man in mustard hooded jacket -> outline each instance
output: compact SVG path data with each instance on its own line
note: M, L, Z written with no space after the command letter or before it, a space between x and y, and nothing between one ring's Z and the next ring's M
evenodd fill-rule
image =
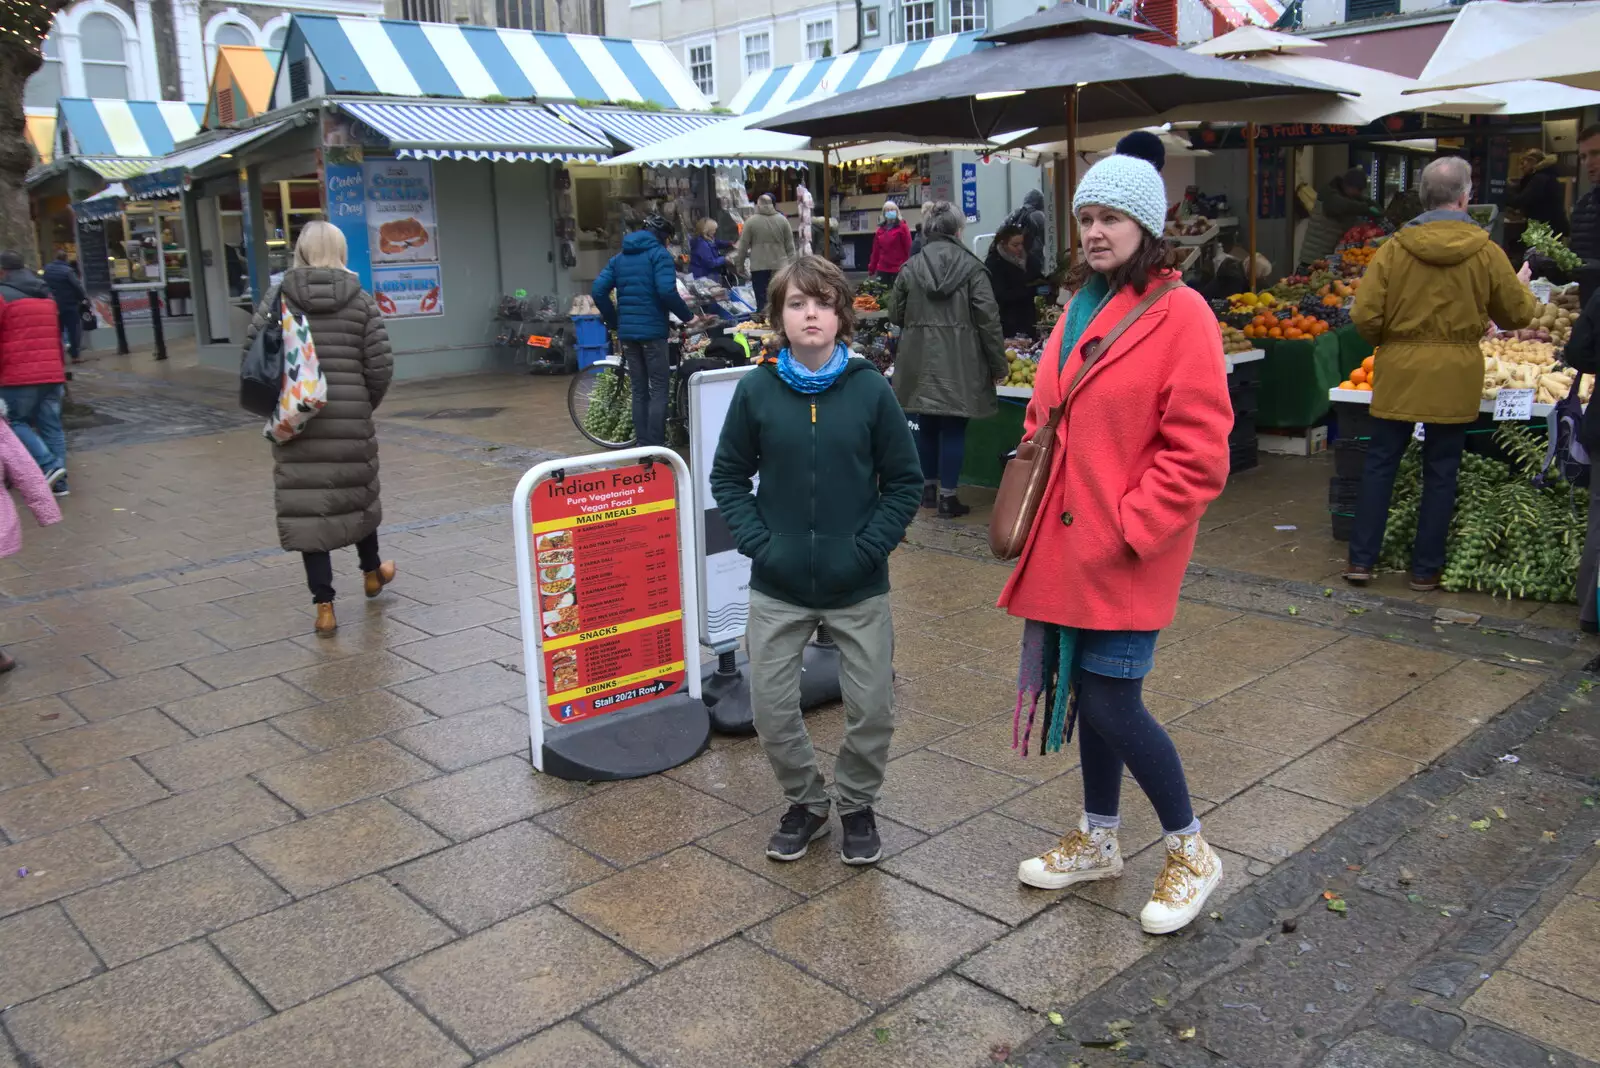
M1354 586L1368 583L1379 558L1397 469L1417 423L1425 424L1423 490L1411 567L1410 588L1424 592L1438 589L1467 427L1478 419L1484 362L1478 345L1490 320L1503 329L1520 329L1531 321L1537 305L1527 284L1529 268L1514 272L1505 253L1465 211L1471 195L1470 165L1460 157L1443 157L1426 166L1419 182L1424 211L1381 247L1370 263L1352 311L1352 320L1362 337L1379 347L1374 368L1371 414L1374 418L1344 578Z

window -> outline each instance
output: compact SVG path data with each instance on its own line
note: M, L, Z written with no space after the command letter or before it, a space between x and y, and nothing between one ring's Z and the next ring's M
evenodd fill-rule
M83 18L79 25L79 36L82 55L85 96L93 98L125 99L129 97L129 80L124 38L120 24L109 15L94 13Z
M920 2L906 3L903 8L904 40L908 42L928 39L937 36L935 3L931 0L920 0Z
M214 37L215 45L232 45L255 46L254 37L241 26L231 23L218 27Z
M744 69L746 77L771 69L772 65L771 40L770 30L745 34L743 39Z
M403 19L421 22L442 22L441 0L401 0L401 15Z
M267 47L272 50L277 50L281 51L286 37L288 27L287 23L279 26L272 31L269 37Z
M862 16L862 37L876 37L879 33L880 8L875 7L863 9Z
M43 66L28 79L25 86L24 103L25 107L54 107L58 99L63 95L62 66L59 56L59 47L53 34L42 41Z
M715 99L714 45L710 43L692 46L688 50L688 60L691 77L698 89L709 98Z
M496 0L497 22L498 27L530 30L545 30L543 0Z
M962 33L980 30L986 28L985 0L950 0L950 18L949 33Z
M834 55L833 43L834 29L833 19L828 19L804 23L804 58L810 60L830 58Z

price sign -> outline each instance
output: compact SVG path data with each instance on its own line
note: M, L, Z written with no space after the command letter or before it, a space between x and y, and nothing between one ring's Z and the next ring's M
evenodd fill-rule
M552 345L552 338L547 336L529 335L526 340L526 344L530 347L544 348L549 349Z
M1493 419L1497 421L1527 421L1533 418L1534 389L1502 389L1497 396Z
M1531 282L1530 287L1536 300L1541 303L1549 303L1551 299L1553 287L1550 282L1541 280Z
M666 462L590 471L537 483L529 495L536 591L538 597L546 703L551 716L559 723L577 722L676 691L686 677L676 493L672 471Z
M1423 442L1426 438L1426 429L1424 423L1418 422L1414 424L1413 439L1418 442Z

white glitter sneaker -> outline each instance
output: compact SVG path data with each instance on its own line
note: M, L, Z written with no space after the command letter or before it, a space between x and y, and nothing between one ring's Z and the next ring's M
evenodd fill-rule
M1089 828L1085 817L1080 817L1078 829L1068 832L1055 847L1040 856L1023 861L1019 866L1018 877L1022 883L1043 889L1060 889L1074 884L1117 877L1121 874L1124 866L1115 829Z
M1166 835L1167 854L1164 866L1156 880L1153 895L1140 914L1141 927L1148 934L1168 934L1182 929L1199 915L1207 899L1222 879L1222 861L1198 832L1193 834Z

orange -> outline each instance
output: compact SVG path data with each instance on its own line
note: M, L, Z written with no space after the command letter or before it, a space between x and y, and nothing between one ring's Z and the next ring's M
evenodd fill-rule
M1356 388L1355 383L1349 380L1341 382L1337 388L1344 390L1353 390Z
M1278 338L1280 339L1284 337L1284 331L1278 327L1273 327L1268 332L1268 336L1272 338Z
M1356 368L1350 374L1350 380L1358 384L1362 384L1368 380L1368 372L1363 368Z
M1375 358L1370 355L1363 360L1361 367L1365 371L1370 375L1374 368Z
M1360 391L1371 391L1373 387L1371 383L1365 382L1357 383L1355 388Z

